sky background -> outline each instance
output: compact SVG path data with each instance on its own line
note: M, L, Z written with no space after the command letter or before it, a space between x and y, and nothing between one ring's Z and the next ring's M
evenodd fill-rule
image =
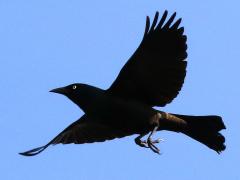
M85 180L89 179L104 180L108 179L121 180L147 180L154 179L171 180L175 179L184 180L210 180L214 179L223 180L227 179L239 180L240 144L239 138L240 118L239 110L240 94L240 53L240 15L239 10L240 2L236 0L224 1L215 0L209 1L163 0L159 1L151 0L146 1L132 0L107 1L45 0L38 1L22 0L0 0L0 81L1 85L0 116L0 139L1 143L0 152L0 179L9 180L52 180L57 179L70 180ZM87 83L103 88L108 88L124 64L138 46L143 36L146 15L150 16L152 20L157 9L161 15L166 8L171 13L177 11L177 17L183 17L182 24L185 28L185 33L188 37L188 61L187 74L183 88L178 97L169 105L161 109L170 112L182 114L202 115L215 114L223 117L227 130L221 132L226 136L227 150L220 155L201 144L183 135L170 132L159 132L154 136L164 138L165 142L158 144L163 155L157 155L146 149L138 147L134 142L135 136L99 143L79 145L62 145L52 146L42 153L34 157L23 157L17 153L45 144L72 122L84 114L79 108L63 96L47 92L48 90L75 82Z

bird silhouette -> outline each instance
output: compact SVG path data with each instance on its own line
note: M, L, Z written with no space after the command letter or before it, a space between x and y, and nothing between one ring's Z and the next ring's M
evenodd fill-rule
M153 108L155 106L162 107L171 102L178 94L183 84L186 73L187 59L187 38L184 34L184 28L180 27L181 19L174 21L176 13L172 14L167 21L168 12L166 10L158 22L159 13L157 11L151 26L149 17L147 16L144 35L140 45L121 70L113 84L106 90L85 84L77 83L69 85L65 87L57 88L50 91L56 93L63 94L82 109L85 114L78 120L70 125L46 145L21 153L20 154L26 156L32 156L38 154L44 150L50 145L59 143L66 144L72 143L77 144L100 142L137 134L134 142L139 146L151 149L154 153L160 153L159 149L156 145L161 139L152 140L152 136L156 131L165 130L183 133L200 142L219 153L225 149L225 138L220 132L225 126L220 116L213 115L207 116L197 116L181 115L164 112ZM149 133L146 140L141 139Z

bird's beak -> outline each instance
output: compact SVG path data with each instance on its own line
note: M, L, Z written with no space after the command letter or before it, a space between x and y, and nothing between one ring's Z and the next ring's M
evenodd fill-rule
M48 92L51 92L65 95L67 94L67 90L63 87L59 88L53 89Z

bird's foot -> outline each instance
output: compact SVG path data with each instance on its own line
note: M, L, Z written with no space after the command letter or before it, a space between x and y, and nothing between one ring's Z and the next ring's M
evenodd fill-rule
M153 140L152 143L154 144L159 143L164 141L164 139L158 138L160 139ZM143 142L141 143L147 144L149 143L145 140L140 142Z
M141 147L148 148L149 148L154 152L160 154L160 150L154 145L161 142L165 140L164 139L160 139L160 138L155 140L151 140L151 138L149 138L146 140L142 141L141 139L137 138L135 139L135 143Z
M135 143L141 147L149 148L147 142L145 141L140 140L142 139L136 138L135 141Z
M148 138L146 144L147 142L148 147L154 152L158 154L160 154L160 152L159 148L155 146L156 143L160 143L161 141L165 141L163 139L159 139L153 140L150 138Z

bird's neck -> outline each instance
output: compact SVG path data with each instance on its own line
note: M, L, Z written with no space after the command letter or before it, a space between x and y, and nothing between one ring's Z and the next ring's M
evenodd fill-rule
M105 95L105 90L91 86L87 86L80 90L82 91L74 97L68 97L76 104L86 113L88 113L90 111L95 111L93 110L99 107L97 106L101 106L101 102Z

